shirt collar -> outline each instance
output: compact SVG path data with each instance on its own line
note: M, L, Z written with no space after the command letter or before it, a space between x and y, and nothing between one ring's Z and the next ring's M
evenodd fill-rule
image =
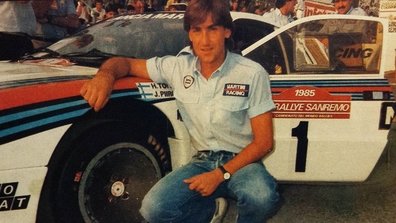
M200 64L197 56L195 56L195 55L191 47L192 46L188 46L184 48L177 54L177 56L188 55L192 55L194 58L193 63L194 65L193 70L196 75L200 73L199 71L200 69ZM224 61L220 66L213 74L214 75L221 72L228 63L230 57L230 53L227 49L226 52L226 56Z
M354 9L355 8L351 6L349 10L346 14L351 14Z

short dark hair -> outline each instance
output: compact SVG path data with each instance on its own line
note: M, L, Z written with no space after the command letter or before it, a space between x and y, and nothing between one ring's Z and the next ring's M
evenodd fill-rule
M287 0L276 0L275 3L275 7L278 8L278 9L282 7L286 4Z
M211 14L214 24L222 26L225 28L230 29L233 33L234 28L230 11L229 2L225 0L191 0L189 3L184 16L184 29L188 32L192 26L197 25L203 23L209 14Z

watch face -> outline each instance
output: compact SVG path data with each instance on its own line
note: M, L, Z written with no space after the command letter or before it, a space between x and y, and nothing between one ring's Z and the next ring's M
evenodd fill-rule
M231 176L230 173L227 172L223 174L224 179L226 180L230 179Z

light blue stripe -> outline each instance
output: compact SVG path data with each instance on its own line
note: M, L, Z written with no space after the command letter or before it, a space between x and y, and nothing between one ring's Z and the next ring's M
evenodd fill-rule
M34 109L29 110L15 113L13 114L7 115L0 117L0 124L2 124L13 121L18 120L25 118L31 117L35 115L42 114L49 112L67 108L75 106L87 104L88 105L85 100L81 99L75 101L62 103ZM111 98L115 98L134 95L138 95L138 93L136 92L124 92L122 93L117 93L112 95Z
M77 117L82 115L87 112L90 108L87 108L78 110L70 112L69 112L59 115L54 116L39 120L31 122L25 124L10 128L6 129L7 130L0 131L0 137L4 137L20 132L35 128L49 124Z
M36 115L45 113L74 106L81 105L86 103L85 100L78 100L76 101L70 102L53 105L25 111L19 112L13 114L7 115L0 117L0 124L4 124L4 123L13 121L29 117Z

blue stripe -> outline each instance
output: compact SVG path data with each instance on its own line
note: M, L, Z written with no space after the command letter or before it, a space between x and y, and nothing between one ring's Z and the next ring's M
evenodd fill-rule
M2 124L13 121L29 117L36 115L45 113L62 109L70 107L79 105L86 104L86 101L81 99L81 100L53 105L39 108L25 111L19 112L13 114L7 115L0 117L0 124Z
M63 114L57 115L39 120L31 122L21 125L6 129L7 130L0 131L0 137L3 137L25 131L35 128L58 122L77 117L82 115L90 109L88 108L84 108L86 109L75 110L77 111L68 112Z
M39 108L24 111L0 117L0 124L2 124L13 121L25 118L32 117L32 116L45 113L58 110L67 108L75 106L87 104L86 100L81 99L75 101L57 104ZM125 92L121 93L116 93L112 95L111 94L111 98L115 98L128 96L132 96L139 95L138 92Z
M91 108L88 107L86 108L80 108L77 110L71 111L38 120L33 121L16 126L5 129L0 131L0 137L4 137L19 133L25 131L51 124L75 118L81 116L85 113ZM48 106L37 108L16 113L0 117L0 125L8 122L15 121L34 116L72 107L78 106L86 104L88 106L87 102L82 99L78 99L70 102L65 102ZM126 92L120 92L112 94L110 98L116 98L129 96L133 96L136 98L140 93L136 91L128 91ZM143 101L154 101L152 100L146 99ZM139 96L137 99L141 99Z

